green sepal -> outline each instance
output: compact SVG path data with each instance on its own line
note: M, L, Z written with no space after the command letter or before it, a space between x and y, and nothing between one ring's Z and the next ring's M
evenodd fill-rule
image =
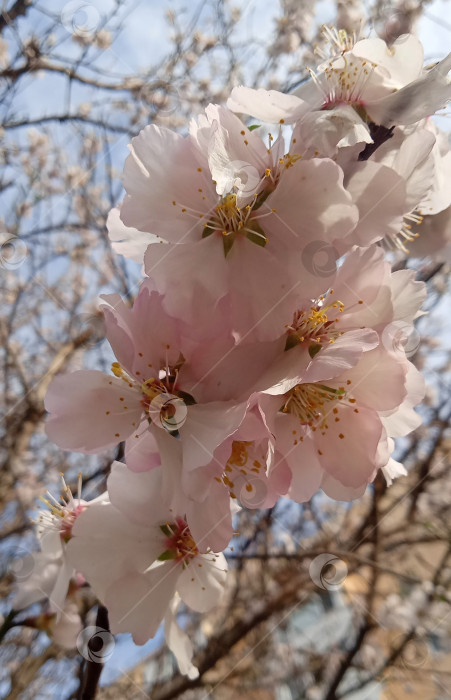
M162 524L164 525L160 525L160 529L162 532L166 537L170 537L174 534L171 530L169 525L167 524Z
M160 561L167 561L176 559L177 555L177 551L173 549L167 549L169 550L165 550L162 554L158 556L157 560Z
M252 230L246 232L246 236L251 242L256 244L261 247L265 247L268 241L267 237L263 230L255 220L252 224Z
M273 191L274 187L269 187L259 193L257 197L253 207L253 211L254 211L261 207L262 205Z
M308 349L308 352L311 358L313 359L317 353L321 350L322 346L320 343L314 343L316 344L311 344Z
M186 392L178 390L175 391L176 395L181 399L182 399L187 406L194 405L196 404L196 401L192 395Z
M233 234L228 234L230 235L222 235L224 254L226 258L228 254L232 248L234 242L234 238Z
M299 340L298 336L294 333L289 333L287 336L286 342L284 350L286 351L292 348L297 346L299 344Z
M214 233L215 229L209 224L207 224L204 228L202 234L202 239L203 239L209 236Z
M247 127L249 131L254 131L256 129L260 128L261 124L253 124Z

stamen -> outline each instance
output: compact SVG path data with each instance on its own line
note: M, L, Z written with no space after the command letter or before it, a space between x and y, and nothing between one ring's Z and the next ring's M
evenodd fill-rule
M285 349L287 350L299 343L307 341L321 345L327 342L333 342L342 333L336 329L334 325L338 320L335 315L344 311L344 304L339 300L331 300L329 304L323 305L324 296L318 298L308 311L304 310L298 310L294 315L293 321L291 325L287 327L288 333L287 341ZM331 313L332 318L328 317L327 312L331 310L336 310ZM315 355L320 347L314 350Z
M381 241L385 248L392 251L399 250L406 254L410 253L409 249L406 247L405 242L412 242L421 235L417 232L412 231L412 227L409 221L418 226L420 226L423 220L423 216L415 211L408 214L403 217L403 223L400 231L395 234L390 233Z

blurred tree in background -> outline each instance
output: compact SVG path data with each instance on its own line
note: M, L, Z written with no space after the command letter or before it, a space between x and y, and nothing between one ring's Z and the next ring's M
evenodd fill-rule
M451 36L451 25L435 6L451 11L446 2L407 0L396 2L281 0L273 3L220 0L181 2L16 0L2 3L0 19L1 169L0 181L1 371L4 390L1 408L0 539L2 609L7 614L17 558L37 549L32 524L39 497L49 490L57 494L60 471L72 485L81 471L87 498L102 493L112 460L121 458L121 449L101 457L65 453L50 442L43 433L45 391L55 374L84 367L107 369L112 360L95 300L99 294L117 292L132 302L142 276L139 266L113 253L105 226L108 211L122 198L121 171L130 138L150 122L186 132L189 121L210 102L224 103L232 87L239 84L289 91L304 80L324 39L320 30L324 22L355 33L376 32L390 43L402 34L416 29L427 16ZM449 265L441 259L398 258L395 265L415 268L428 286L427 316L420 321L410 357L425 374L428 385L422 428L399 444L397 457L410 471L389 489L379 477L360 501L343 505L318 494L307 506L282 501L271 511L239 513L236 535L228 552L231 573L223 605L200 623L193 614L183 620L195 641L200 678L193 682L177 674L171 655L156 641L139 650L125 635L104 651L105 666L98 698L244 698L250 700L451 698L451 593L450 500L451 490L449 417L451 413ZM36 605L2 626L0 693L2 698L78 698L88 659L78 649L65 649L52 638L51 622L42 616L43 606ZM95 625L95 602L87 591L76 602L84 624ZM446 53L447 46L437 46L431 62Z

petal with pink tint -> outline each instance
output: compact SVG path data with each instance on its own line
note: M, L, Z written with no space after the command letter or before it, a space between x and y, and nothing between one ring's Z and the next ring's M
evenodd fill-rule
M192 216L191 211L207 212L215 202L215 194L208 166L204 158L196 150L190 140L162 127L152 125L144 128L132 141L130 147L130 154L125 163L123 181L127 194L121 207L121 219L126 226L150 233L172 242L182 242L199 239L204 224L198 215ZM211 201L204 199L209 192Z
M234 87L226 105L232 111L249 115L266 122L273 123L280 123L281 121L289 124L297 121L312 108L310 104L293 95L282 93L275 90L268 91L261 89L257 90L243 86Z
M414 406L418 405L424 398L425 388L425 381L423 375L417 370L413 364L409 362L407 366L406 383L406 395L403 401L396 409L389 413L382 413L382 422L388 433L391 437L401 437L406 435L416 429L422 423L421 415L414 410Z
M233 328L247 341L255 338L260 341L273 340L281 336L284 330L283 323L286 318L290 318L296 299L305 294L308 288L314 293L314 285L318 280L313 278L313 285L308 274L303 275L299 274L299 264L295 266L291 252L280 246L280 242L274 234L265 247L259 246L245 238L237 239L227 257L228 269L228 287ZM290 245L294 248L299 245L299 241L290 235ZM262 226L266 233L266 222L275 217L271 214L269 218L262 221Z
M357 42L352 49L352 54L361 58L366 59L374 63L384 71L385 76L390 76L383 81L392 86L397 88L417 79L423 69L424 55L423 45L415 35L411 34L398 37L389 48L385 41L379 38L363 39Z
M149 428L147 421L143 421L139 427L136 433L129 437L125 445L125 461L128 469L137 473L151 470L161 465L161 460L156 441L153 433Z
M313 111L305 115L301 121L297 123L293 130L290 151L296 152L299 148L295 144L302 144L302 155L309 157L318 156L332 158L337 155L339 149L353 146L357 144L364 144L373 142L367 126L351 105L343 105L330 110Z
M321 483L321 489L331 498L340 501L351 501L362 497L366 490L368 484L365 482L358 487L344 486L341 482L333 478L329 473L324 473L323 479Z
M334 407L338 412L333 414L332 405L327 417L328 428L323 430L319 426L314 434L315 445L321 458L321 464L324 470L344 485L358 488L369 482L374 469L377 450L382 431L381 421L376 411L362 407L355 409L343 403Z
M402 88L386 97L367 105L367 111L374 122L388 126L395 124L400 125L410 125L433 114L438 110L444 107L451 98L451 85L447 79L447 75L451 68L451 53L432 68L424 71L422 75Z
M179 570L178 565L171 562L157 567L143 575L133 571L113 582L108 588L105 599L105 603L108 609L112 634L126 632L131 633L135 643L141 645L155 635L171 600L175 592Z
M229 493L222 483L218 483L213 479L208 495L202 503L185 498L186 519L195 542L200 552L205 552L209 549L215 552L221 551L227 547L233 535L232 522Z
M187 323L193 323L200 320L197 314L201 313L200 319L207 319L211 313L213 303L226 294L228 288L227 275L227 264L222 247L222 241L217 239L216 234L212 234L205 239L200 240L193 245L176 245L166 244L151 246L147 251L145 257L145 266L146 272L154 281L164 296L164 304L169 314L178 315L183 308L183 316ZM196 271L195 275L189 275L189 271ZM194 303L204 300L208 303ZM187 284L187 273L190 280Z
M378 411L386 411L395 409L402 403L406 395L406 365L381 345L370 352L363 354L360 360L352 369L340 376L341 383L356 401L355 408L359 408L363 405Z
M197 612L206 612L219 603L224 592L227 570L227 561L222 553L217 554L209 553L210 554L199 555L187 563L188 564L181 573L177 585L177 590L184 603Z
M296 160L282 175L279 185L267 201L267 205L276 211L277 215L266 218L264 227L271 241L271 234L287 248L301 250L310 242L324 241L331 243L335 239L345 238L352 232L358 221L358 210L352 202L351 196L343 186L343 172L337 164L329 159L314 159L310 160Z
M336 242L343 254L353 244L365 247L381 239L386 235L388 230L396 234L402 228L402 217L409 209L406 203L406 191L405 180L393 169L372 161L354 164L350 173L346 180L346 188L351 195L354 203L359 208L359 218L356 228L345 238Z
M283 454L292 475L290 487L288 493L289 497L299 503L308 501L319 488L323 477L323 469L313 441L308 438L305 430L294 416L285 414L279 416L277 422L277 428L276 443L279 451Z
M67 546L68 559L77 571L81 572L94 588L99 589L98 594L101 598L108 582L122 576L131 568L137 571L144 572L164 550L164 538L158 527L149 529L131 521L115 507L110 504L89 506L78 518L72 531L73 535ZM103 565L99 568L99 560Z
M419 315L419 311L425 300L427 295L427 290L425 282L415 281L415 271L411 270L400 270L394 272L391 276L391 289L394 311L394 316L393 321L402 321L410 323Z
M157 522L165 523L172 517L168 505L172 494L163 490L162 467L141 473L135 473L129 470L126 465L119 462L113 462L107 483L108 491L112 505L117 509L131 522L140 525L151 527Z
M126 439L140 422L143 410L140 393L130 387L122 380L95 370L82 370L68 374L57 376L52 382L46 395L45 406L50 415L46 423L46 433L51 440L64 449L80 451L88 454L99 452Z
M183 468L189 471L207 464L212 460L215 449L229 436L234 432L243 420L247 407L247 402L237 404L230 402L213 402L208 404L191 406L185 423L180 430L183 443Z
M143 232L135 228L125 226L120 217L120 207L114 207L109 213L106 224L110 241L113 249L117 253L142 265L145 252L149 244L159 242L161 239L154 234Z
M104 315L106 332L107 339L111 346L115 356L121 366L126 370L130 371L133 365L133 360L135 352L133 343L132 332L132 317L130 308L124 302L118 293L101 297L103 302L101 306Z
M164 620L164 629L166 644L176 658L179 668L181 674L187 676L191 681L199 677L199 670L192 664L193 652L193 646L191 641L187 634L177 623L177 610L181 599L176 595L168 606Z
M208 153L208 161L212 177L216 184L216 190L219 195L223 196L236 189L238 206L248 203L255 192L260 190L263 183L266 169L271 166L271 158L266 145L258 133L249 130L233 112L223 107L211 104L204 110L211 125L210 138L206 146Z
M334 343L328 345L320 350L314 357L302 377L302 383L314 383L320 381L329 380L342 375L346 371L354 367L368 351L370 351L377 346L379 341L377 333L370 329L358 329L344 332L344 334L335 339Z

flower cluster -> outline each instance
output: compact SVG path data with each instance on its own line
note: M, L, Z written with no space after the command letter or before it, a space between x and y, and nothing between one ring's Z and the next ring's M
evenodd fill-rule
M109 234L115 251L144 265L145 275L131 309L117 294L102 297L106 335L116 358L109 374L89 369L55 377L46 396L47 434L61 448L92 454L125 442L125 463L114 462L105 494L95 502L79 502L63 512L51 505L51 552L58 576L45 591L61 608L74 572L86 579L109 612L112 632L130 632L138 645L152 637L165 617L166 638L184 673L196 677L190 641L174 620L179 599L195 611L205 612L217 604L224 589L227 565L223 552L233 536L232 518L237 508L270 508L283 496L304 503L320 488L331 498L347 501L361 496L381 468L389 483L405 469L391 457L395 438L409 434L420 422L414 408L423 398L423 379L409 359L404 345L425 298L425 289L410 270L392 271L385 249L405 253L421 232L422 218L428 216L427 238L434 249L451 206L451 189L445 184L451 165L449 147L429 117L451 97L447 76L451 55L430 69L423 69L423 49L415 36L403 35L389 48L381 39L352 40L346 33L329 31L331 51L294 95L237 86L225 107L210 104L184 135L151 124L132 140L124 171L125 200L108 217ZM21 596L18 607L34 597L31 585ZM248 125L237 113L259 120Z

